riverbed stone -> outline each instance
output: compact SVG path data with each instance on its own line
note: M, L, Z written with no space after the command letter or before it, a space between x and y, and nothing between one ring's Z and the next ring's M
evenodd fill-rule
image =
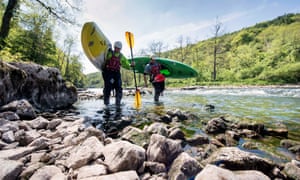
M171 165L171 164L176 157L183 151L181 144L181 141L175 140L170 139L158 134L153 134L150 139L149 148L148 146L147 153L147 157L149 161L151 161L163 163L167 166Z
M21 162L5 159L0 158L0 179L5 180L11 180L18 179L18 177L22 170L23 164Z
M295 164L290 162L290 163L285 164L284 169L284 171L289 178L297 180L300 180L300 168L296 165Z
M226 121L224 117L217 117L219 118L214 118L208 121L207 126L206 124L205 130L207 133L216 134L220 133L224 133L227 127Z
M50 166L45 166L39 169L31 176L30 180L34 180L49 179L59 179L63 180L64 179L58 178L56 177L64 177L64 176L60 169L57 167L53 165L48 165Z
M120 141L116 142L113 142L105 146L102 150L105 160L104 159L105 164L107 164L110 172L114 172L131 170L135 170L137 171L143 164L146 158L145 150L141 147L134 144L132 144L126 141Z
M29 100L23 99L19 99L21 100L15 100L7 104L2 106L0 109L0 111L11 111L16 113L20 118L20 119L29 120L33 119L37 116L36 115L35 111L33 107L28 101Z
M70 156L66 159L66 163L67 167L75 169L79 168L85 165L92 160L98 159L97 158L100 156L101 152L102 147L103 149L103 144L94 136L87 138L82 144L80 144L70 151Z
M240 179L247 180L255 180L253 179L262 180L270 180L270 178L264 174L258 171L253 170L251 171L231 171L227 169L221 168L214 165L209 164L205 166L205 167L195 178L195 180L221 180L225 179L236 180L242 180Z
M189 179L195 177L201 170L202 169L200 163L195 159L191 157L191 156L184 152L182 152L173 162L169 171L168 176L169 174L169 179Z
M270 177L272 177L273 176L272 171L274 167L275 169L275 164L250 152L243 151L236 147L223 147L214 152L213 154L209 156L206 160L202 161L203 164L214 164L218 166L221 166L227 169L234 170L257 170L262 172Z

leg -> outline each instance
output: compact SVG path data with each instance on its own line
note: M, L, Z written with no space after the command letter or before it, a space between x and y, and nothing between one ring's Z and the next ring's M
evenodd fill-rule
M110 82L110 78L111 80L109 73L104 71L103 70L102 74L104 82L103 94L104 98L103 96L104 100L104 104L107 105L109 104L109 101L112 88L112 84Z
M115 86L115 94L116 92L115 97L115 104L118 106L120 106L123 93L122 90L122 84L121 75L120 73L118 74L117 75L115 81L116 79Z
M160 91L159 84L155 82L153 83L154 91L154 101L156 102L160 101L159 100Z

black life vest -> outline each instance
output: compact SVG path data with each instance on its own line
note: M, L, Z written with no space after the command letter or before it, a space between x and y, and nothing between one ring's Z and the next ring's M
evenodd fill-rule
M106 69L112 71L120 71L120 70L121 62L120 64L121 58L121 54L120 52L118 57L117 55L116 57L115 52L112 52L112 56L109 60L106 65Z

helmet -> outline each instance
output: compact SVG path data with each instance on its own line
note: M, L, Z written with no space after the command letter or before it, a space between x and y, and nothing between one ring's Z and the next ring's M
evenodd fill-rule
M154 61L156 57L153 55L150 56L151 61L153 59Z
M119 41L117 41L114 43L114 47L121 49L122 49L122 43Z

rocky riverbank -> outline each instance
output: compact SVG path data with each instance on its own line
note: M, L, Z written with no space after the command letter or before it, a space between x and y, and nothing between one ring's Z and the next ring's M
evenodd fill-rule
M204 179L299 179L300 175L299 154L300 143L287 139L288 132L287 128L270 129L261 124L242 124L230 121L222 117L215 118L208 121L203 130L206 134L199 134L189 137L181 130L180 125L183 121L190 121L196 118L195 115L177 110L169 110L161 115L150 113L145 114L144 121L136 124L131 120L136 117L122 117L115 121L124 122L129 126L112 128L116 130L113 138L99 129L87 124L84 119L79 117L75 110L48 112L37 114L29 102L25 100L20 100L1 107L0 120L0 134L1 138L0 145L0 179L7 179L143 179L187 179L191 178ZM294 155L290 162L284 163L276 163L249 152L236 147L240 138L264 138L268 136L282 136L281 147L289 150ZM242 145L246 149L256 149L255 144L247 144Z

